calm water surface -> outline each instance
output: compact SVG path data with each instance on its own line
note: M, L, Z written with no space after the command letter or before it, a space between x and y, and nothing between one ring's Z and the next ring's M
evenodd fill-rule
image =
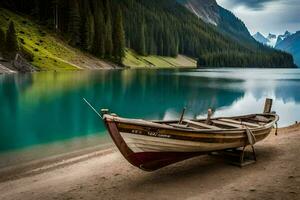
M226 116L262 112L264 101L267 96L275 100L273 109L280 115L280 125L284 126L300 120L300 69L207 69L197 70L134 70L89 72L45 73L6 75L0 75L0 160L3 152L7 153L13 150L25 149L43 144L55 144L59 141L70 141L76 139L76 148L80 148L82 142L85 146L94 145L92 138L96 137L107 136L104 126L97 116L91 111L83 101L83 97L87 98L96 108L107 108L121 116L150 119L174 119L179 118L182 107L188 107L187 116L192 117L203 117L209 107L216 109L215 116Z

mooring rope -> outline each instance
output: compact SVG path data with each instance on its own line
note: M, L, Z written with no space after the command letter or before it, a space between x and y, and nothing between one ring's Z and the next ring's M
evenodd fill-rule
M246 132L249 144L252 146L256 143L256 138L252 131L246 126Z
M278 133L278 123L276 121L275 126L275 134L277 137Z

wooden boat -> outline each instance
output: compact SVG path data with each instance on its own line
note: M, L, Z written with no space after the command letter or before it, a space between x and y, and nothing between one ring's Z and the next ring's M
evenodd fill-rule
M111 114L106 110L102 110L102 115L103 119L112 139L124 157L133 165L147 171L152 171L183 160L212 152L229 149L234 149L258 142L266 138L270 133L272 129L279 119L278 115L270 112L271 106L265 106L265 112L262 114L255 114L243 116L211 118L209 114L207 119L199 120L188 120L183 118L183 113L180 120L160 121L148 121L140 119L129 119L120 117L115 114Z

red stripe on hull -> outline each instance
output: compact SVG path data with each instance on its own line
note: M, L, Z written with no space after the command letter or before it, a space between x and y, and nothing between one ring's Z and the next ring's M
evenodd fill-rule
M168 165L188 159L197 156L201 155L204 153L192 152L190 153L188 152L140 152L138 153L134 153L130 155L129 154L129 159L135 160L136 161L135 166L136 166L146 171L153 171L159 169Z

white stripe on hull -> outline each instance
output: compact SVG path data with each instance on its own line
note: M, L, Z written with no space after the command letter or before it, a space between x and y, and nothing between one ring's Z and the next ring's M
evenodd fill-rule
M234 148L239 147L245 145L241 142L229 143L208 143L191 141L187 141L165 138L161 138L134 134L121 132L121 134L129 148L136 153L139 152L205 152L209 151L220 150L228 148Z

